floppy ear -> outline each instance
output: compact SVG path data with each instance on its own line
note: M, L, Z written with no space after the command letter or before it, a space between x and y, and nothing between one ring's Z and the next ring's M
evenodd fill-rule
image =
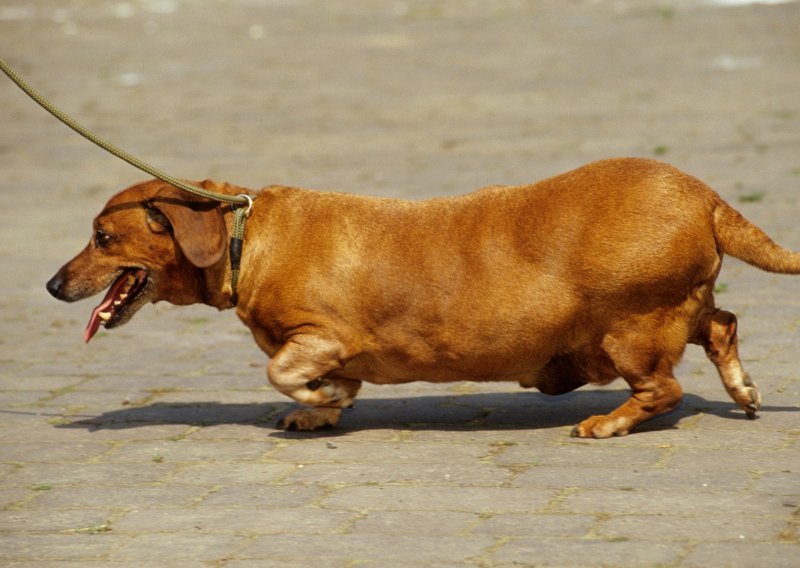
M206 268L218 262L224 256L227 240L227 232L222 213L217 202L201 198L170 186L159 191L154 198L149 201L146 207L148 224L153 232L159 232L159 226L166 230L171 227L173 235L184 254L191 263L200 268ZM170 226L163 227L166 220Z

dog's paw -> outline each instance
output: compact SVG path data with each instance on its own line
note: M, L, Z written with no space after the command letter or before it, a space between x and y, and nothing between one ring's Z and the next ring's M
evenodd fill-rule
M623 436L628 434L628 420L621 418L613 418L609 416L601 415L596 415L588 418L574 427L571 433L571 437L586 438L608 438L614 436Z
M293 431L311 431L324 428L329 428L335 426L338 422L342 414L342 410L338 408L304 408L293 411L278 421L277 428Z
M745 395L741 398L743 399L742 406L748 418L752 420L757 418L757 412L761 406L761 396L754 384L753 386L744 387Z
M730 386L725 385L730 395L739 407L743 409L749 419L757 419L757 411L761 408L762 399L757 386L745 372L741 383Z

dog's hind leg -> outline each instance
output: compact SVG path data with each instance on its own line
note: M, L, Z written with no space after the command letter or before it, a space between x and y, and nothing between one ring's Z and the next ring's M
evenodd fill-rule
M279 421L278 426L285 429L310 430L335 425L341 417L342 409L350 407L361 385L360 381L337 378L329 376L343 367L347 359L347 351L341 343L314 336L298 336L287 342L270 361L267 370L269 380L276 389L308 407L293 411Z
M754 419L761 404L761 396L755 384L743 369L738 355L737 322L736 316L730 312L723 310L715 309L702 317L699 321L694 335L689 341L702 345L709 359L713 362L717 369L724 387L733 400L743 409L749 418Z
M682 389L672 373L665 371L656 372L647 376L625 377L633 391L631 397L619 407L607 415L598 415L592 416L581 422L574 428L572 433L573 437L590 438L603 438L627 435L632 428L644 421L663 413L669 412L678 406L682 397Z
M682 398L682 389L673 374L673 367L680 358L686 343L685 327L671 314L654 314L623 323L619 328L626 331L607 335L603 342L603 349L618 372L628 383L633 391L630 398L619 407L607 415L591 416L577 425L571 434L576 437L591 438L603 438L626 435L638 424L653 417L670 411L677 407Z

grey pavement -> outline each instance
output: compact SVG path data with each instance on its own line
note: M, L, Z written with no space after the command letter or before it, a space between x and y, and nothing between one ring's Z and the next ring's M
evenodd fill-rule
M800 557L800 279L763 273L735 261L727 262L719 281L718 302L739 315L742 359L765 396L759 420L749 421L733 406L700 349L690 346L678 373L687 395L680 409L623 438L588 442L569 438L570 427L590 414L610 411L626 397L623 383L552 398L508 384L367 386L338 429L320 434L283 433L273 425L293 404L268 388L264 371L266 361L234 314L201 307L151 306L120 330L99 334L88 347L80 339L93 302L65 305L48 297L43 283L89 239L91 218L114 192L146 176L95 148L63 127L2 78L0 98L0 565L29 567L183 566L482 567L505 566L794 567ZM490 1L134 0L8 0L0 3L0 54L44 94L102 136L176 176L224 180L252 187L276 183L417 199L465 192L487 184L531 182L599 158L624 155L659 157L701 178L784 245L800 250L800 3L695 1Z

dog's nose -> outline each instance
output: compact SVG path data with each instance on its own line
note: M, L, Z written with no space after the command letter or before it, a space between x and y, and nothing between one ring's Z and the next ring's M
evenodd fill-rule
M48 292L54 297L58 299L62 299L62 292L64 285L64 279L60 272L59 272L48 281L46 285Z

